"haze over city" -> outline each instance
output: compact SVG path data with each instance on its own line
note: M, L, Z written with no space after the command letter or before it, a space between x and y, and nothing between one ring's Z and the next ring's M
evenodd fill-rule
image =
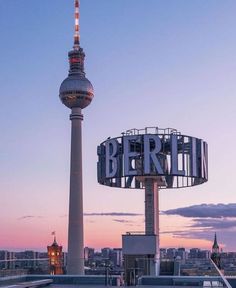
M236 157L234 146L236 139L234 125L236 120L235 79L236 66L235 13L236 3L232 1L181 0L177 1L137 0L101 1L81 0L81 44L86 54L85 66L87 74L95 89L95 96L91 105L83 111L83 156L85 245L98 249L102 247L121 247L121 234L127 231L144 231L144 192L140 190L114 189L97 184L97 145L109 137L120 136L121 132L131 128L143 128L148 126L173 127L185 134L204 139L209 144L209 181L205 184L190 188L166 190L160 191L160 209L161 247L196 247L210 249L215 231L222 249L235 252L236 208L234 180L234 164ZM66 77L68 69L67 53L73 46L73 1L60 0L36 1L25 0L21 1L0 1L0 31L1 35L0 58L0 83L1 105L0 122L1 138L0 145L1 221L0 248L13 250L32 249L44 250L51 241L51 232L56 231L58 241L66 249L67 237L69 181L70 125L69 117L70 111L60 103L58 92L61 81Z

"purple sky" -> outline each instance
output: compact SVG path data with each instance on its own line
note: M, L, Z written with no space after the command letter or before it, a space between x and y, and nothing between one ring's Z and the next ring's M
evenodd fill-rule
M119 136L122 131L132 128L143 128L147 126L174 127L184 134L204 139L209 145L209 182L198 187L178 190L163 190L160 194L160 207L162 211L201 204L236 203L234 178L236 154L235 148L236 138L234 123L236 123L236 36L235 0L177 0L131 0L101 1L81 0L81 44L86 54L86 72L95 89L95 97L91 105L84 111L83 135L84 185L84 209L85 213L118 212L144 214L144 191L132 191L115 189L99 186L96 180L96 146L108 137ZM1 98L0 115L0 164L1 222L0 249L25 248L31 247L44 249L51 240L50 232L56 230L59 241L66 247L68 202L70 135L69 110L60 103L58 89L68 70L67 53L72 48L73 34L73 0L43 0L39 1L25 0L0 0L0 94ZM165 215L161 216L161 231L185 230L185 235L168 234L168 239L162 236L162 246L172 245L177 247L183 243L178 239L199 239L199 245L205 240L212 239L216 230L219 242L225 245L227 250L236 250L234 236L236 228L235 217L221 217L222 223L230 222L231 227L211 221L211 229L206 229L206 220L213 220L207 216L204 223L196 213L194 219L172 214L170 222ZM129 230L143 230L143 216L85 216L85 244L96 247L120 245L120 234ZM193 226L198 223L197 231L192 232ZM105 230L106 226L112 227L110 231ZM206 247L210 242L203 242Z

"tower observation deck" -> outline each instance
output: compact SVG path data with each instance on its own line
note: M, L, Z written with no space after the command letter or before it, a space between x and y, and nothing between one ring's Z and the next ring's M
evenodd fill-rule
M83 194L82 171L82 121L83 119L82 110L90 104L94 96L94 92L93 87L89 80L85 77L84 64L85 54L80 46L79 6L80 6L79 0L75 0L75 21L74 42L73 49L68 54L70 67L68 76L62 83L60 87L59 96L64 105L71 109L70 119L71 121L71 154L70 177L69 217L68 234L68 255L67 274L74 275L84 275L84 250L83 227Z

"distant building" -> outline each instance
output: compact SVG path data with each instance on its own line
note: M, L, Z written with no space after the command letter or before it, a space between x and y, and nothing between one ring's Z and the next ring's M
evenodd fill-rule
M165 248L160 248L160 258L163 259L167 258L167 253Z
M188 252L184 249L186 248L178 248L176 254L176 259L178 256L179 259L184 260L188 259Z
M56 237L54 237L54 241L52 245L51 246L47 246L48 255L49 259L49 266L50 274L53 275L58 275L63 274L63 259L62 246L59 246L56 241Z
M38 267L39 263L39 254L41 253L31 250L27 250L23 252L17 252L15 253L16 263L16 268L30 269L34 270Z
M168 248L166 251L166 255L167 259L174 259L176 257L177 249L175 248Z
M106 247L106 248L101 249L102 258L105 259L109 259L110 257L110 255L111 249Z
M211 253L209 250L200 250L199 253L199 257L197 258L204 259L210 259Z
M190 259L194 259L199 258L199 254L200 250L199 248L192 248L191 250L190 248L189 257Z
M6 263L7 257L7 251L3 250L0 250L0 269L7 269L7 261Z
M84 256L85 262L89 260L92 260L94 257L94 248L85 247L84 250Z
M122 249L120 248L113 248L115 249L111 250L110 255L110 259L113 263L115 267L122 267L123 265L123 256Z

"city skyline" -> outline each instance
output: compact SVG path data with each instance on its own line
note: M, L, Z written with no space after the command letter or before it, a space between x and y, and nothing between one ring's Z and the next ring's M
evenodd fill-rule
M147 126L173 127L185 134L205 139L209 145L209 182L198 187L160 191L160 205L161 247L179 247L188 245L203 248L211 245L214 233L217 232L219 242L228 251L236 251L233 236L236 229L235 201L233 179L234 161L236 154L232 147L236 139L233 128L236 117L235 85L234 80L236 61L234 52L236 47L235 33L236 21L233 11L236 5L233 1L163 1L149 0L148 5L141 1L104 1L81 0L81 45L86 53L85 69L95 89L96 97L90 107L86 109L83 133L84 197L85 225L85 246L96 247L121 247L121 234L131 230L144 231L143 191L107 188L98 184L96 178L96 146L107 137L113 137L130 128L143 128ZM56 229L60 244L66 248L69 180L69 154L70 132L68 112L59 101L59 86L68 69L66 59L73 35L73 1L58 0L42 1L38 4L28 0L23 1L0 1L0 28L2 44L0 48L1 65L0 74L1 111L0 118L1 141L0 148L1 207L2 232L0 238L0 249L44 248L50 241L50 233ZM205 206L207 213L202 215Z

